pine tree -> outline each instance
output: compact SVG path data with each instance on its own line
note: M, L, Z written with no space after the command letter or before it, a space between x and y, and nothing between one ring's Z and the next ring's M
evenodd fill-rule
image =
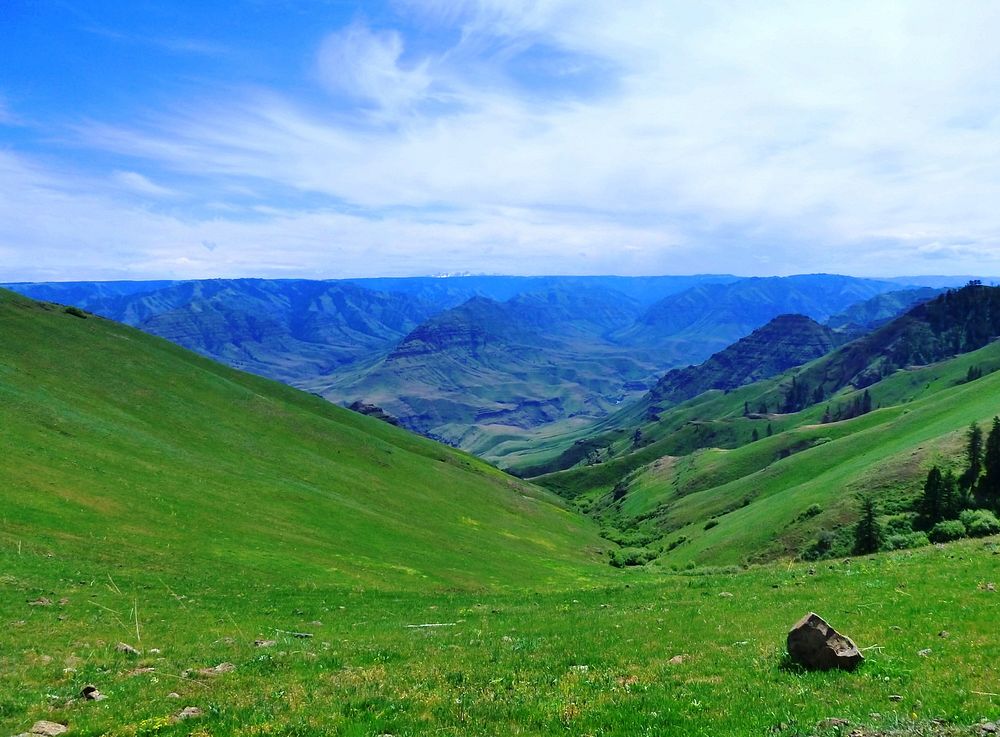
M974 488L982 471L983 457L983 432L976 422L972 422L966 434L966 455L967 467L961 478L961 484L964 489L970 490Z
M982 506L992 509L1000 510L1000 417L994 417L991 430L986 440L983 461L984 474L977 486L977 497Z
M951 520L958 519L963 508L962 497L959 491L957 481L952 471L948 469L941 478L940 487L940 511L942 520Z
M749 405L748 401L745 401L744 404L743 410L743 414L744 416L748 416L750 414Z
M918 505L918 509L922 522L927 530L943 519L941 512L942 476L940 469L935 465L929 471L924 485L923 492Z
M862 399L861 414L866 414L872 411L872 399L870 393L867 388L864 392Z
M766 435L770 438L773 434L773 429L771 423L768 423L766 430Z
M877 519L877 510L873 497L862 494L859 498L861 509L861 518L855 527L854 541L854 554L861 555L877 552L881 545L882 531Z
M759 435L758 431L755 427L752 432L751 439L752 442L755 442L759 440Z

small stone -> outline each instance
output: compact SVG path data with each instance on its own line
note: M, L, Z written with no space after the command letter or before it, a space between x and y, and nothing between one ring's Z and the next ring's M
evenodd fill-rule
M811 612L801 619L789 632L787 638L787 648L790 658L808 669L827 670L833 668L853 670L865 659L851 639L839 633L817 614Z
M667 661L669 665L679 665L683 663L687 657L686 655L680 654L672 657Z
M984 735L992 734L996 734L1000 729L995 722L988 722L980 725L980 733Z
M725 598L731 598L734 596L731 592L725 591L721 592L720 592L719 596Z
M919 651L918 650L918 655L922 657L927 657L931 654L932 650L931 648L926 648Z
M115 649L117 652L133 656L137 656L141 654L137 649L132 646L122 642L116 643Z
M894 702L898 702L902 701L903 697L897 694L893 694L889 696L889 700Z
M573 672L582 673L586 673L590 670L588 665L572 665L569 670Z
M180 695L176 692L169 692L171 693L167 694L167 698L172 699L180 699Z
M203 676L207 676L212 677L227 673L234 671L236 667L234 664L227 662L223 662L213 667L200 669L196 672Z
M821 729L830 729L838 727L843 727L848 725L849 721L843 718L831 717L820 721L817 726Z
M68 731L68 727L62 724L44 720L35 723L31 729L31 734L36 735L42 735L45 737L56 737Z
M316 620L309 623L313 626L322 626L322 621Z
M155 667L141 667L134 669L127 674L130 676L137 676L151 673L155 672Z
M29 606L41 606L45 607L52 606L53 602L46 597L40 597L35 600L28 601Z
M941 638L946 639L950 637L950 633L945 630L943 630L937 634Z
M158 648L151 648L147 651L151 654L157 654L157 655L161 653L161 650Z
M183 709L174 716L175 721L180 721L200 717L203 713L199 707L189 706Z
M64 597L60 599L59 599L58 603L60 606L64 606L68 605L70 601L68 598Z
M259 639L254 642L255 647L261 648L264 647L272 647L278 644L276 640L263 639Z
M107 697L99 692L95 685L85 685L80 694L83 699L90 701L98 701L103 700Z
M996 592L996 587L994 583L990 582L992 583L987 583L986 587L986 591L992 592Z

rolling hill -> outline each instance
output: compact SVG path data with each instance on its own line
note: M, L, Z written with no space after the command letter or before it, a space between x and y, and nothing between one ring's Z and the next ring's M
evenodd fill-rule
M274 382L229 369L142 332L92 316L85 318L2 291L0 295L0 431L4 543L46 552L80 566L104 570L109 560L126 561L127 570L179 573L191 567L208 568L230 577L293 575L300 579L363 587L494 586L507 583L575 581L591 566L600 543L587 523L563 509L546 494L514 480L471 457Z
M865 737L975 737L997 712L984 683L995 661L996 538L819 563L669 571L705 560L739 560L752 545L767 558L831 522L836 499L858 481L889 499L905 496L915 466L950 453L955 423L989 414L997 393L997 343L923 369L902 369L869 388L888 407L820 429L810 411L771 419L777 431L767 440L639 465L615 514L640 524L671 524L670 542L685 536L664 564L615 570L595 551L615 546L596 537L594 526L548 494L458 452L267 380L226 368L155 337L94 317L0 292L0 622L0 732L22 734L40 720L67 727L67 735L129 737L393 735L597 734L618 737L647 733L839 737L847 729ZM857 673L801 671L784 657L784 636L791 624L809 610L818 610L863 647L867 661ZM743 399L788 381L778 377L730 392L711 392L671 410L717 418L745 436L755 421L738 415ZM755 488L759 496L708 526L699 523L707 510L721 508ZM768 528L807 503L825 505L809 522ZM575 498L596 517L607 493L598 485ZM982 379L963 381L966 366L984 368ZM84 687L98 688L102 701L84 698ZM829 439L804 447L812 432ZM607 471L627 455L588 471Z
M985 423L1000 412L1000 344L991 339L1000 327L1000 289L972 284L927 302L870 334L805 365L778 376L726 392L710 391L674 407L651 396L619 413L617 430L607 427L589 442L589 464L543 476L536 481L564 496L605 524L612 540L657 547L669 564L733 564L802 554L821 531L844 531L856 517L856 492L874 492L885 514L905 511L921 487L932 462L958 467L962 436L971 422ZM786 409L792 397L803 397L803 405Z

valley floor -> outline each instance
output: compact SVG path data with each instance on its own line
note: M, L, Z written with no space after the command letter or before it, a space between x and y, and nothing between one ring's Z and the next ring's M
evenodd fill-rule
M0 734L19 734L41 719L69 724L69 735L444 735L670 735L981 734L980 722L1000 718L1000 645L995 617L1000 608L1000 539L995 538L841 561L766 566L743 571L669 575L636 570L576 591L479 593L451 590L401 593L341 589L314 578L281 583L206 570L186 578L113 569L81 568L74 560L31 553L5 542L0 558ZM812 609L856 640L868 659L857 673L801 673L783 660L787 628ZM97 687L107 699L88 702L77 697L88 683ZM180 722L170 719L186 707L197 707L201 715ZM136 646L141 655L117 652L119 641ZM219 673L198 673L226 663ZM275 641L259 648L254 640Z

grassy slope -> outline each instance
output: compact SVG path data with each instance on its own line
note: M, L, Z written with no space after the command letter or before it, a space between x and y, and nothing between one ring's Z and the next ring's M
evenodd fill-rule
M960 383L970 366L981 366L990 371L1000 367L1000 344L994 343L976 352L920 369L900 371L869 388L876 404L884 408L851 420L820 425L824 404L797 413L753 420L742 417L743 401L773 390L769 381L728 394L711 394L677 409L650 431L664 433L645 448L594 467L584 467L543 477L539 482L618 523L668 544L683 537L687 540L664 556L665 563L733 564L797 553L821 529L835 529L854 519L854 492L873 491L885 510L896 509L918 492L930 463L958 461L962 434L971 421L985 422L1000 411L1000 371L971 383ZM682 449L709 434L730 448L709 447L690 453ZM629 493L615 505L610 504L606 494L622 479L629 481ZM813 503L822 506L823 514L807 519L797 518ZM847 403L855 392L844 391L832 403ZM763 438L755 443L747 442L754 427ZM763 437L767 423L775 429L774 437ZM703 528L711 518L715 526Z
M557 593L353 592L314 582L259 577L223 584L205 569L171 588L154 576L107 574L109 570L3 546L0 550L0 616L7 625L0 633L0 733L16 734L42 718L69 723L71 736L319 735L601 735L605 737L669 734L718 737L772 734L781 736L866 734L902 726L906 735L980 734L977 729L949 730L1000 716L995 623L998 546L995 538L815 566L815 576L803 565L759 567L738 574L656 575L636 570L621 584ZM868 660L857 673L801 673L783 664L784 635L792 623L809 610L817 610L864 648ZM171 726L166 719L188 705L204 710L202 718ZM236 669L217 678L184 672L226 662ZM89 704L74 697L90 682L109 697ZM25 601L42 594L66 604L32 608ZM816 726L831 716L851 721L844 731ZM114 652L121 639L145 652L136 658ZM277 639L272 648L254 648L253 639ZM287 631L308 632L312 638L292 638Z
M567 584L595 569L593 548L601 545L587 522L561 508L545 493L514 480L475 459L281 385L222 367L163 341L99 318L81 319L7 293L0 293L0 500L3 512L0 540L105 568L110 564L172 576L190 566L212 567L226 577L282 577L344 585L393 587L531 585Z

